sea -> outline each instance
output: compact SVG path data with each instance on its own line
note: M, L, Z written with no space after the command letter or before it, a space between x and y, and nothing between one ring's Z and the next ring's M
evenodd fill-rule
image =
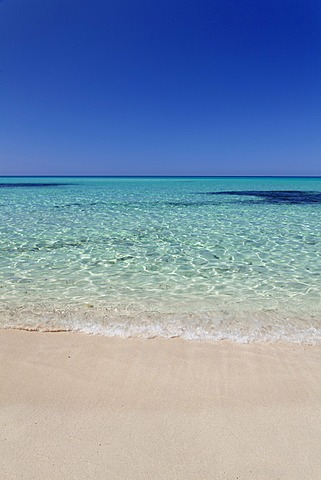
M321 342L321 178L229 177L0 177L0 328L12 328L46 331L74 331L120 337L180 337L190 340L230 340L241 343L255 341L283 341L305 343Z

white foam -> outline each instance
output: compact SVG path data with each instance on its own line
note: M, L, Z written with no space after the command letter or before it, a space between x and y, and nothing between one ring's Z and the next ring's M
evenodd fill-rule
M153 338L157 337L168 338L178 337L192 341L216 341L227 340L239 343L247 343L257 341L282 341L298 343L321 343L321 319L317 317L306 318L287 315L279 311L261 312L245 312L219 311L170 313L154 312L147 312L127 309L85 308L45 309L39 306L34 308L25 308L9 309L0 311L0 327L49 332L66 332L71 331L94 335L103 335L111 337L132 338Z

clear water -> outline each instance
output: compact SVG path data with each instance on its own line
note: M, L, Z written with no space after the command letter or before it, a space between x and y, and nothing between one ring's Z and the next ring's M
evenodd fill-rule
M314 342L321 340L321 178L6 178L0 179L0 327L52 330L76 330L111 335L134 336L180 336L193 339L216 339L227 338L239 341L284 339L291 341Z

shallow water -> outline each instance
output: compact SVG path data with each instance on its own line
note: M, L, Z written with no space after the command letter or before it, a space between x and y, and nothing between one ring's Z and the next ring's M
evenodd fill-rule
M0 325L4 327L74 330L125 336L181 336L187 338L213 339L228 338L238 341L283 339L292 341L315 342L321 339L321 178L38 178L4 178L0 179Z

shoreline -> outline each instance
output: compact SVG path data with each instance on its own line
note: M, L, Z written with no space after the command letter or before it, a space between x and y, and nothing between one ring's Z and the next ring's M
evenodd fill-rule
M126 333L106 333L104 330L92 331L84 329L70 329L62 327L23 326L10 326L6 327L0 326L0 332L15 332L35 333L44 334L67 334L78 335L88 337L94 337L125 341L129 340L148 341L172 341L176 340L189 343L217 345L221 344L236 345L255 345L259 346L276 345L293 346L305 348L310 347L321 347L321 339L318 338L313 341L310 339L302 340L284 337L263 339L259 337L257 338L241 338L224 336L220 337L191 337L175 334L171 336L167 336L160 334L155 334L148 336L130 335L126 336Z
M321 470L321 345L305 345L276 342L240 344L227 341L213 342L155 338L150 340L135 338L126 339L84 334L29 332L18 330L0 330L0 459L3 479L106 479L244 479L270 480L319 479Z
M106 318L93 315L96 310L87 308L85 318L75 318L68 312L61 312L61 318L52 319L46 315L30 319L29 315L26 315L27 321L13 321L11 312L11 318L6 320L2 318L0 312L0 331L19 331L49 333L74 333L92 336L102 336L107 338L136 339L173 339L177 338L188 341L216 343L217 342L230 342L234 344L269 343L280 343L300 345L321 345L321 330L319 317L313 317L313 321L298 317L293 319L282 320L273 318L256 323L246 322L244 317L226 317L223 321L213 317L210 322L203 321L202 317L196 317L192 322L190 318L185 319L184 314L174 319L165 315L161 320L150 318L137 320L137 316L131 317L128 313L120 319Z

